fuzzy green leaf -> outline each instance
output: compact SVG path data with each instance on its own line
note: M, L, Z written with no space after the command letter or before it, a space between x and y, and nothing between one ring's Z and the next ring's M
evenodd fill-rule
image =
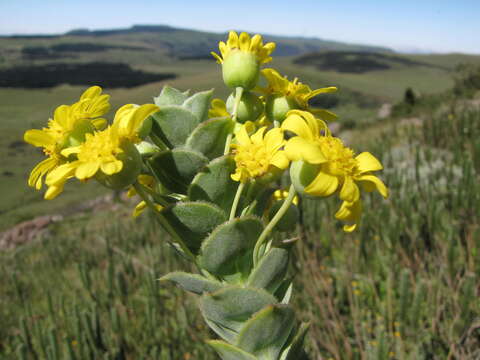
M205 293L200 300L200 308L205 318L233 331L239 332L247 320L251 318L253 314L267 306L277 302L276 298L262 289L258 289L238 286L228 286L212 293Z
M148 161L155 176L164 186L173 192L180 193L186 193L189 185L198 171L208 163L208 159L200 153L191 150L181 149L176 149L172 150L167 150L157 154Z
M309 328L309 323L302 323L296 332L287 348L283 351L280 360L309 360L305 353L303 349L303 345L305 337Z
M232 345L227 343L220 340L211 340L206 342L214 348L223 360L258 360L256 357Z
M217 227L202 244L199 260L200 266L213 274L220 276L230 275L240 272L249 272L251 265L253 248L256 241L263 229L263 224L258 218L252 217L234 218L233 219Z
M291 332L294 325L294 314L292 309L285 305L271 305L255 314L251 319L247 321L240 331L236 345L247 352L256 356L260 360L269 360L278 358Z
M196 294L202 294L205 292L212 292L217 290L221 288L222 284L220 282L208 279L200 275L196 274L192 274L179 271L175 271L165 275L159 279L162 281L171 281L176 283L185 290L192 292Z
M188 138L186 141L186 147L198 151L202 153L210 159L213 159L222 155L224 151L227 135L232 131L233 125L232 120L225 118L218 118L209 120L198 125Z
M167 220L193 253L197 253L201 245L202 240L216 227L226 221L226 216L225 212L213 204L202 202L180 202L164 209L162 213Z
M203 122L207 119L210 102L211 97L213 93L213 89L211 90L199 92L186 99L182 105L182 107L189 111L197 118L199 122Z
M233 181L230 175L235 171L235 161L229 156L225 156L212 161L195 176L188 190L188 195L191 200L202 200L212 202L219 206L227 212L229 212L232 205L236 190L238 186L238 182Z
M264 289L273 294L281 284L284 279L288 266L289 254L287 250L279 248L272 248L262 259L258 265L251 274L246 285Z
M167 85L163 87L163 88L159 96L154 98L154 103L159 107L171 105L181 105L187 100L188 96L188 91L183 93L180 91Z
M198 118L190 111L179 106L172 105L161 107L159 111L152 115L153 119L152 130L153 134L159 138L170 148L177 147L185 144L187 139L200 122Z

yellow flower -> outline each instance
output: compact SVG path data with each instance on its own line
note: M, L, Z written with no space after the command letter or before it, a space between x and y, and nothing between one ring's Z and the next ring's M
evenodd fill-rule
M243 32L239 35L234 31L230 31L227 43L223 42L224 41L219 42L219 50L221 55L219 55L214 52L210 52L216 59L219 64L223 64L226 59L233 53L240 51L254 54L258 63L263 64L271 61L272 59L269 55L275 50L275 43L271 42L264 45L263 42L262 36L257 34L251 38L247 33Z
M66 160L60 153L62 149L83 140L86 132L92 132L105 126L106 120L98 117L104 115L110 109L109 99L109 95L102 95L101 87L95 86L88 89L81 95L80 100L72 105L61 105L55 110L53 119L49 119L48 127L41 129L32 129L25 132L24 137L25 141L37 147L42 147L44 152L49 157L35 166L30 175L28 182L29 186L35 187L38 191L42 186L42 179L50 172Z
M262 127L250 137L244 124L236 134L235 133L236 144L232 144L234 159L236 163L236 172L230 176L234 181L246 182L251 179L259 178L270 172L270 173L276 169L286 169L290 164L283 150L281 150L285 143L282 130L277 127L265 133L267 127Z
M159 110L159 106L152 104L145 104L140 106L133 104L126 104L117 110L114 118L113 125L118 131L118 136L124 139L127 139L134 143L139 143L150 132L151 126L151 122L150 115L151 115Z
M360 190L357 184L361 184L364 190L368 192L376 190L384 197L388 197L388 191L386 185L372 173L383 169L382 164L371 154L365 151L356 156L354 151L344 145L340 139L332 136L324 124L308 112L296 110L290 112L282 125L283 129L293 132L297 135L289 140L285 147L285 152L290 160L294 161L299 160L315 165L315 177L303 190L310 195L324 197L329 196L338 191L340 199L344 202L335 217L352 223L343 229L347 231L354 231L361 213ZM319 130L323 127L323 133Z
M216 98L211 101L211 107L209 110L208 114L209 118L225 117L229 117L231 116L227 110L226 105L224 101L218 98Z
M310 108L308 103L310 99L320 94L334 92L338 89L335 87L329 87L312 90L308 85L300 83L296 77L293 81L289 81L286 77L281 76L276 70L270 68L260 71L268 82L267 88L258 88L258 90L266 94L266 106L267 114L272 120L283 121L286 115L289 110L298 109L307 110L315 114L325 120L334 120L338 117L333 113L327 110Z
M257 84L259 76L260 66L272 60L270 56L271 52L275 49L275 44L271 43L263 44L262 37L257 34L251 38L247 33L241 33L239 37L235 31L230 31L227 43L221 42L219 44L220 56L212 51L212 55L216 58L218 63L222 65L222 72L224 83L231 88L242 88L245 90L253 89Z

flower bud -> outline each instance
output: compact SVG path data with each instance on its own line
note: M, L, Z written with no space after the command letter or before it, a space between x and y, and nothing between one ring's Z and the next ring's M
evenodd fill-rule
M223 62L222 67L223 78L226 85L232 88L241 87L245 90L251 90L256 86L259 76L259 64L256 58L255 54L238 50L233 50Z
M135 147L142 157L147 157L151 156L160 151L160 148L153 144L146 141L142 141L141 143L137 144L135 144Z
M88 133L93 133L95 129L90 120L80 120L76 122L76 123L74 128L66 138L62 146L64 148L78 146L84 142L85 142L85 135Z
M117 155L118 160L122 161L123 166L121 171L112 175L107 175L100 171L98 171L95 177L100 183L109 188L117 190L121 190L134 183L140 173L142 166L142 162L141 155L133 144L126 140L121 147L123 152Z
M301 160L291 162L290 171L290 175L291 181L295 188L297 192L303 195L307 195L304 190L315 178L319 172L318 168L322 165L320 164L310 164Z
M288 111L300 108L294 99L283 95L271 95L267 97L266 102L265 108L267 117L270 121L277 121L281 123L285 118Z
M244 92L241 97L240 102L237 109L237 122L244 123L249 120L254 121L260 116L263 111L263 105L260 99L254 94L250 92ZM227 111L231 114L233 113L235 98L233 92L228 98L226 103Z

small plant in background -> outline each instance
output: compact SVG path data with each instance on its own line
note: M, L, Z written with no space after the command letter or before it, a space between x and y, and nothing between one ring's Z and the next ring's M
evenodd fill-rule
M362 212L361 191L378 191L384 198L388 196L387 187L375 174L384 168L372 154L364 151L358 155L330 132L327 122L337 117L328 110L310 108L308 101L315 96L336 91L335 86L314 90L295 79L291 82L273 69L261 69L261 65L270 62L275 43L264 44L262 36L231 32L226 43L219 43L220 55L213 54L221 65L224 83L234 91L225 103L219 99L211 100L212 90L191 94L166 86L152 104L122 106L116 113L112 125L101 118L109 109L108 98L98 86L88 89L75 104L60 106L46 129L26 131L25 141L42 148L48 157L32 171L28 184L40 189L44 180L47 187L45 198L52 199L61 193L68 180L75 178L83 182L93 179L114 190L129 190L130 195L136 194L142 199L133 212L137 216L147 207L170 236L169 244L184 258L193 264L196 273L176 271L164 275L161 280L174 282L185 290L199 295L199 308L206 323L221 339L207 341L223 359L293 360L307 358L303 344L309 325L298 321L290 301L294 293L289 267L293 245L281 233L293 232L299 222L298 197L319 200L336 194L342 200L334 217L345 222L344 231L351 232L357 228ZM88 340L99 352L105 347L96 330L99 326L93 309L93 314L78 318L86 324ZM88 273L80 271L84 285L90 287ZM267 87L258 86L259 76L265 77Z

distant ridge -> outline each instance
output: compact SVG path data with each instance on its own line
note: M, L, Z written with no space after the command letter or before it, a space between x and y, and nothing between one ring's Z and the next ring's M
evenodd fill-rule
M146 42L150 47L154 44L168 49L171 56L182 58L199 58L209 56L210 51L217 49L218 42L226 39L226 33L220 33L208 32L191 29L178 28L167 25L134 25L129 28L95 30L83 29L74 29L63 34L53 35L38 34L34 35L26 35L18 34L6 36L0 36L0 38L27 39L56 39L90 37L106 38L121 35L130 37L138 42ZM316 38L292 37L263 34L265 41L273 41L277 43L276 56L292 56L321 51L349 51L372 52L394 52L391 48L358 44L352 44Z

